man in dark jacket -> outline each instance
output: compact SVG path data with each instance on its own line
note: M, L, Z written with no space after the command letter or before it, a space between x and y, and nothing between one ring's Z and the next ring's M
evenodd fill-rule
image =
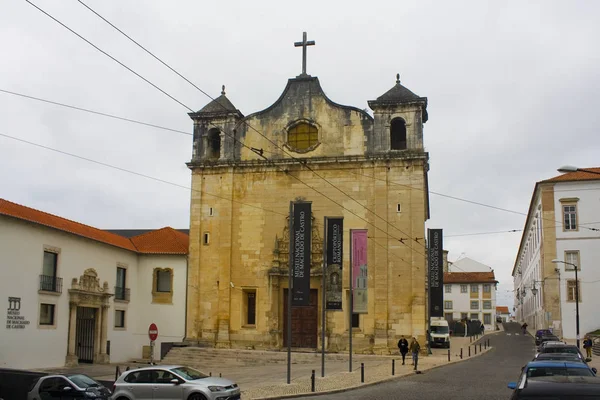
M408 351L409 346L408 342L404 336L402 336L400 340L398 342L398 346L400 353L402 357L402 365L405 365L405 358Z

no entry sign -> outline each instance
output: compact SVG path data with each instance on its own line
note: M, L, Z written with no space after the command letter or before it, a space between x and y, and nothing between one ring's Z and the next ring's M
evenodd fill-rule
M158 335L158 329L156 325L157 324L152 323L149 327L148 334L151 341L155 341L157 339Z

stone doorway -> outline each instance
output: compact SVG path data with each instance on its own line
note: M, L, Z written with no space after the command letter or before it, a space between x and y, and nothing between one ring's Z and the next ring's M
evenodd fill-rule
M94 352L96 313L97 309L89 307L77 307L76 328L76 353L79 363L93 363L94 359Z
M292 340L291 347L298 348L317 348L318 339L317 335L318 331L317 327L318 321L318 289L310 289L310 305L306 307L292 307ZM283 339L284 347L287 347L287 336L288 290L284 288L284 319Z

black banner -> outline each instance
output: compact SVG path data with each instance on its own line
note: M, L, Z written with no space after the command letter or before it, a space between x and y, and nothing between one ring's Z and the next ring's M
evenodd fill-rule
M328 218L326 230L326 269L325 273L326 277L326 310L342 310L342 276L343 254L343 218Z
M291 243L293 250L293 262L291 274L293 273L292 306L308 306L310 303L310 274L311 252L311 203L307 202L295 202L293 209L293 234L289 236L293 242Z
M443 238L442 229L428 229L428 271L429 293L429 299L430 317L443 317Z

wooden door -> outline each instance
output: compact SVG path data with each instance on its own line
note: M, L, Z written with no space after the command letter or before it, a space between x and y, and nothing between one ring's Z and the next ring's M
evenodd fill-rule
M318 289L310 289L310 305L305 307L292 307L292 347L299 348L317 348L317 342L318 307ZM284 347L287 347L287 326L288 304L288 290L284 288L284 324L283 337Z

